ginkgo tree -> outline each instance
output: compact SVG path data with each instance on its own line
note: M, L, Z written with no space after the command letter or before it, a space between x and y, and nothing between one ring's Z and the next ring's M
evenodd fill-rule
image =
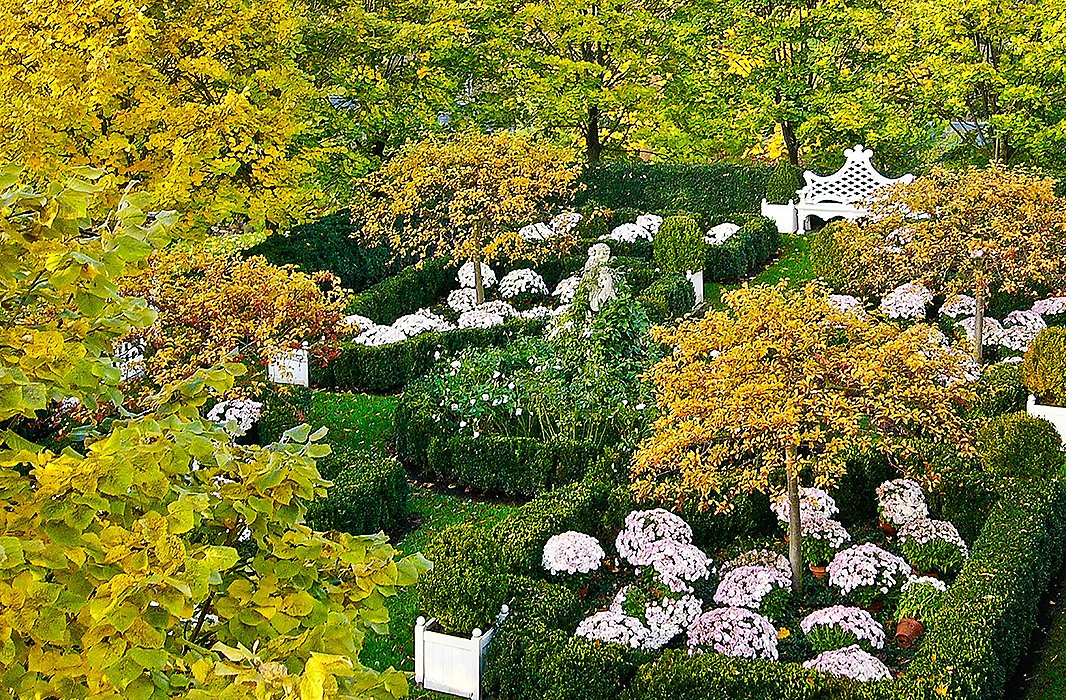
M465 132L449 138L432 139L407 146L379 170L366 178L363 196L356 205L363 242L388 245L400 255L418 258L439 257L473 261L475 285L479 304L485 300L480 264L496 260L533 259L574 244L572 232L562 231L548 240L531 246L518 232L520 228L549 214L552 207L570 200L579 172L573 151L519 134L503 132L492 134Z
M912 182L888 188L871 206L871 216L860 222L842 224L833 235L855 283L869 293L883 293L901 282L918 281L940 294L970 292L975 296L974 353L978 362L982 361L984 316L991 292L1030 293L1043 286L1058 287L1066 275L1066 199L1056 196L1054 180L995 165L988 168L957 172L938 168Z
M100 206L90 170L79 176L39 192L20 185L13 171L0 171L0 600L0 694L11 697L87 698L337 698L386 700L407 694L405 673L369 669L358 660L366 633L387 630L386 600L429 568L420 554L400 559L385 537L314 532L303 523L308 502L326 493L314 461L330 450L308 426L293 428L277 443L265 447L233 445L233 425L218 426L200 417L205 403L227 392L243 368L233 363L205 369L149 398L140 414L125 413L59 453L29 442L23 425L60 405L123 401L111 347L125 334L154 320L146 301L121 295L118 280L142 267L151 251L166 242L175 214L145 214L145 198L127 194L106 218L94 222L85 213Z
M878 450L891 455L908 451L907 438L916 434L969 450L969 436L959 408L971 400L964 353L939 344L931 327L916 326L903 330L858 313L843 311L831 305L824 289L814 284L794 290L783 285L744 287L724 296L725 308L674 328L657 329L657 337L675 349L650 371L660 410L652 436L637 449L632 478L637 495L659 501L680 503L695 497L703 507L728 512L737 496L754 491L775 495L785 492L790 505L789 552L795 590L800 590L802 533L799 496L801 480L827 489L847 474L846 454L855 449Z

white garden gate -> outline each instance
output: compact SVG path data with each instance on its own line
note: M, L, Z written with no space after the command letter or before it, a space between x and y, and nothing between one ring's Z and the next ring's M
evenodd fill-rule
M824 221L839 218L854 220L869 213L865 206L881 188L900 183L910 183L915 178L911 173L896 179L888 178L876 170L872 163L874 152L860 144L845 150L846 161L842 168L832 175L824 176L808 171L803 174L807 185L797 191L797 200L791 200L786 204L771 204L764 198L761 207L763 216L776 220L780 233L792 233L810 230L810 218L816 216Z

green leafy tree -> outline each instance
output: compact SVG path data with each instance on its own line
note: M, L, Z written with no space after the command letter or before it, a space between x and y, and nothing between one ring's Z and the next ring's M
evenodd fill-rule
M232 698L393 698L406 694L406 676L397 670L373 671L358 660L366 633L387 631L386 599L429 567L420 555L400 559L384 537L314 532L303 523L308 502L326 493L314 461L330 451L306 425L294 428L278 443L264 447L235 446L228 432L199 416L205 401L226 392L244 368L232 364L206 369L152 397L144 413L126 414L95 431L81 446L57 453L26 440L23 426L68 398L85 405L122 402L111 346L131 329L151 323L154 314L143 300L121 296L118 279L143 266L149 253L164 242L176 214L144 214L146 198L127 194L104 220L92 221L86 213L100 205L92 171L41 192L18 186L14 172L0 172L0 507L0 693L14 697Z

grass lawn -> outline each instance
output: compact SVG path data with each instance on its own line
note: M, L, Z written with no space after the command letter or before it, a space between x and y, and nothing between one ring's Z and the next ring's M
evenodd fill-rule
M809 264L810 235L786 234L782 236L782 244L779 257L758 274L744 283L751 284L762 284L773 285L784 279L788 279L793 287L813 279ZM706 281L704 287L706 303L712 308L722 308L721 299L723 292L739 288L740 284L724 284Z
M384 448L392 439L394 415L397 402L397 397L323 391L314 391L306 420L314 428L325 426L329 431L327 439L331 444L344 444L356 449Z
M1050 623L1050 627L1042 652L1042 656L1035 669L1035 674L1030 681L1024 700L1063 700L1066 696L1066 583L1060 583L1057 594L1053 596L1050 602L1054 605L1055 610Z
M438 492L415 485L410 501L411 516L416 527L406 534L396 546L404 555L420 551L434 534L447 526L466 522L475 523L489 523L497 521L517 509L516 505L472 500L461 495ZM364 663L379 670L392 667L410 672L414 671L413 650L413 629L420 610L416 590L412 587L401 590L401 594L387 601L391 620L388 636L368 634L361 657Z

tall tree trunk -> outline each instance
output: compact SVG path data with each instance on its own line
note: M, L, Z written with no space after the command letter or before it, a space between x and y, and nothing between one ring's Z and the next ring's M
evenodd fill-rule
M602 152L603 147L600 141L599 116L600 116L598 106L593 105L588 108L588 118L586 124L585 134L586 154L590 164L595 164L599 162Z
M793 125L789 122L783 120L779 125L789 160L792 165L799 166L799 145Z
M485 295L482 275L480 254L473 259L474 277L476 296L476 300L479 305L484 303Z
M987 286L983 281L979 280L976 285L975 292L975 309L974 340L975 344L974 357L979 366L983 363L983 350L984 320L987 290Z
M789 531L789 559L791 567L793 583L792 587L795 594L801 594L803 589L803 568L801 543L802 533L800 514L800 498L799 479L796 446L789 445L786 449L786 469L788 498L790 506Z

